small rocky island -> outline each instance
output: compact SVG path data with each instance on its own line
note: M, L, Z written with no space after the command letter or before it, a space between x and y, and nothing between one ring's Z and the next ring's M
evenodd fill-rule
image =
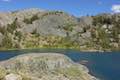
M87 73L89 72L87 68L84 66L80 64L75 63L70 59L66 56L62 54L54 53L32 53L28 54L25 54L17 56L5 61L1 61L0 64L0 80L99 80L97 79L93 76Z

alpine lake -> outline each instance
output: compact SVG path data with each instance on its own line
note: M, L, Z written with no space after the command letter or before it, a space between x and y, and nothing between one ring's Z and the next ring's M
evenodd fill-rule
M6 60L16 56L19 55L33 53L39 53L37 54L44 53L52 52L55 53L60 53L66 55L70 58L75 62L85 65L89 70L89 73L94 76L100 79L101 80L120 80L120 52L81 52L76 50L66 49L28 49L30 50L26 49L24 50L12 50L4 51L0 51L0 61Z

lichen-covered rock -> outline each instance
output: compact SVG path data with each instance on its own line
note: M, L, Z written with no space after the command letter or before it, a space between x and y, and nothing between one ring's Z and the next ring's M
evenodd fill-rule
M56 53L33 53L29 54L24 54L13 58L6 61L1 62L0 65L5 68L6 68L6 72L7 71L10 73L14 73L18 75L22 75L20 76L25 80L25 79L36 80L96 80L96 78L88 74L88 69L84 66L83 65L74 63L73 61L64 55ZM12 75L8 75L8 78L5 80L9 80L7 79ZM15 75L12 74L13 77L16 78L15 76ZM11 80L12 80L12 78L8 79ZM14 79L16 80L18 79Z
M0 80L2 80L5 76L7 73L8 72L4 69L6 68L0 67Z
M12 74L9 74L5 76L5 80L22 80L22 77L20 75L14 74L10 73Z

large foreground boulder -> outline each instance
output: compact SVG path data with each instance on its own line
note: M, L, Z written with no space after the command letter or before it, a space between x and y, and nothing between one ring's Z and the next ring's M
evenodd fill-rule
M4 74L3 78L0 79L0 80L2 79L11 80L11 75L11 73L13 77L17 79L12 79L13 80L22 80L20 79L25 80L97 80L96 78L88 74L88 69L84 66L83 65L74 63L73 61L66 56L61 54L55 53L32 53L30 54L24 54L10 59L6 61L0 62L0 64L1 68L5 68L4 69L6 73L7 74ZM15 76L16 75L18 76Z

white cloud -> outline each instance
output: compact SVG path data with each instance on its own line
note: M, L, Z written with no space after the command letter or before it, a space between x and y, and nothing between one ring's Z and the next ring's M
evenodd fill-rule
M10 2L12 0L1 0L5 2Z
M111 9L114 13L120 13L120 5L113 5Z

